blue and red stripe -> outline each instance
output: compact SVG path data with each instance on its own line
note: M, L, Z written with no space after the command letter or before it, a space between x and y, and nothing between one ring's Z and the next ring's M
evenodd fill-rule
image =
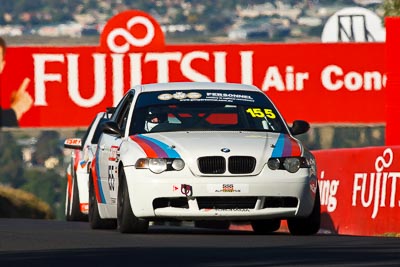
M278 138L271 156L274 157L290 157L301 156L301 150L299 145L296 141L284 134L280 134Z
M96 157L93 159L91 167L92 171L92 174L94 189L96 197L98 203L106 203L103 190L101 184L101 180L98 174L99 174L99 164L97 160L96 159L98 156L98 152L96 152Z
M147 157L152 158L181 158L179 154L172 148L168 145L156 139L152 138L142 135L136 135L129 137L138 144L143 150L145 152Z

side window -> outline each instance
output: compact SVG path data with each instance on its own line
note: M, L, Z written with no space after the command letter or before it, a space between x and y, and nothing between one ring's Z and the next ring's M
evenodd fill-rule
M87 129L83 138L82 137L82 142L83 146L85 144L87 139L89 135L89 133L92 128L93 127L96 120L96 117L95 117L88 128Z
M147 116L148 113L147 108L142 108L140 109L135 109L134 112L129 131L129 135L134 135L134 134L146 132L144 129L145 124Z
M101 134L102 134L102 129L101 124L106 121L108 120L105 118L101 118L98 123L92 138L91 143L92 144L98 144L99 139Z
M119 126L119 128L123 131L125 131L126 126L128 117L129 110L132 102L130 101L128 101L124 107L121 114L122 115L118 118L117 122Z
M125 131L126 125L127 123L129 110L131 106L134 95L133 93L130 93L122 100L116 108L116 110L112 117L111 116L111 120L113 120L118 124L119 128L123 131Z

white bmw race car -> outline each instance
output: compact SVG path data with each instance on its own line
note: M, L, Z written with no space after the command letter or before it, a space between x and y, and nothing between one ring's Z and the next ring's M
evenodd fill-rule
M230 222L250 222L255 232L266 233L278 230L282 220L287 220L290 233L297 235L308 235L317 233L320 226L320 201L314 156L293 136L307 132L309 125L306 121L294 121L291 127L287 125L274 105L264 93L256 87L243 84L188 82L182 83L149 84L137 86L127 92L116 108L110 120L105 122L89 177L89 222L93 229L118 227L121 233L147 232L149 221L166 220L194 221L199 226L209 224L226 225Z
M66 221L87 221L88 207L89 207L88 202L89 197L88 194L88 182L90 167L90 165L95 154L99 137L101 133L101 128L98 126L103 122L108 119L112 112L112 108L107 111L98 113L86 131L83 138L69 138L65 140L64 145L65 148L73 149L71 153L71 161L67 168L67 185L66 190L65 211Z

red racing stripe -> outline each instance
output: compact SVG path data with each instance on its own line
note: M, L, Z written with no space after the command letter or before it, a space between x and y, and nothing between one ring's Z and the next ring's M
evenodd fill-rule
M301 152L299 144L293 139L291 138L288 140L290 140L291 146L291 156L301 156Z
M67 180L68 194L68 198L71 202L72 198L72 176L70 172L68 172L67 175ZM73 168L72 165L71 168Z
M91 166L92 176L94 188L95 193L96 197L98 203L101 203L101 197L98 185L98 177L96 169L96 158L93 158L92 164Z
M134 141L143 149L147 156L147 157L152 158L157 158L158 156L155 150L149 145L140 138L139 138L136 136L130 136L130 138Z

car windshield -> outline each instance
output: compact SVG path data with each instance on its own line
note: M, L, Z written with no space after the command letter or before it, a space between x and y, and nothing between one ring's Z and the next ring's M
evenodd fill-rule
M285 124L273 105L270 101L262 92L240 91L216 90L198 90L188 91L173 91L149 92L140 94L136 103L130 129L130 134L154 132L187 131L266 131L271 132L288 133Z

